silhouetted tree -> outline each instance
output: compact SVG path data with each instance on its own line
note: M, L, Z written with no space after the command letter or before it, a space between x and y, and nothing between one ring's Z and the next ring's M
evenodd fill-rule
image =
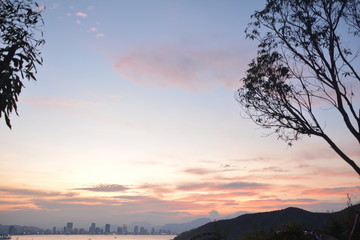
M333 117L337 117L345 125L355 142L360 143L360 111L359 107L360 87L359 59L360 7L360 0L267 0L265 8L261 11L256 11L251 17L255 20L249 24L246 30L247 38L259 41L257 56L250 64L245 76L242 80L242 85L237 92L237 99L248 116L259 126L270 129L290 145L302 135L322 137L335 151L342 158L360 175L360 168L329 134L329 127L324 119L320 116L323 111L335 111Z
M17 103L19 94L24 86L22 82L23 79L36 80L35 75L36 71L36 64L42 64L42 59L40 55L39 47L44 44L43 33L40 28L43 24L43 20L41 16L41 10L37 3L31 0L1 0L0 3L0 75L0 117L4 116L7 126L11 128L9 115L14 110L17 115Z

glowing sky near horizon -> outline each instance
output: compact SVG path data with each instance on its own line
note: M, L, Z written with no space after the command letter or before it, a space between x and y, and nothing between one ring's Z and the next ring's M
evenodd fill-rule
M149 221L157 224L188 221L200 217L220 218L242 212L268 211L293 206L313 211L335 211L345 208L348 193L354 202L360 201L359 176L320 139L305 137L290 148L274 136L266 136L267 131L259 128L244 115L234 96L248 64L256 55L256 43L245 39L244 30L253 11L263 9L265 1L168 0L54 1L37 1L46 8L43 14L45 24L44 33L46 43L42 50L44 65L38 67L37 82L26 82L26 87L21 94L18 108L20 116L11 115L13 129L9 130L2 119L0 126L0 224L18 224L48 227L60 226L69 221L86 228L92 222L121 224L136 221ZM358 145L349 138L340 125L333 133L343 147L359 163L360 153Z

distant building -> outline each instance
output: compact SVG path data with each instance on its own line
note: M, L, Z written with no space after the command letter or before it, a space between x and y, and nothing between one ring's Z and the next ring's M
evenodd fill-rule
M139 234L139 227L136 225L134 228L134 233L135 235Z
M106 224L105 227L105 234L109 234L110 232L110 224Z
M68 222L66 225L66 233L70 233L69 234L73 232L73 223L72 222Z
M15 226L11 225L8 230L8 234L13 235L17 234L17 230L16 230Z
M89 228L89 233L91 234L95 234L96 228L96 223L91 223L90 227Z

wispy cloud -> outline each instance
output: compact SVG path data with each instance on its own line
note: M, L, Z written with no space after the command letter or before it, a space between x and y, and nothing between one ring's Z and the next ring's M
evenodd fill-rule
M21 188L14 188L0 187L0 192L2 192L11 195L15 195L41 197L45 197L64 196L71 197L76 195L76 194L72 192L70 193L65 193L54 191L47 191L35 189Z
M306 195L312 195L317 196L315 195L322 196L334 195L341 196L345 196L348 194L357 193L357 195L360 191L360 186L355 186L351 187L345 187L327 188L317 188L305 190L301 193L303 194Z
M231 183L224 184L217 186L221 189L239 189L252 188L250 189L259 188L266 188L269 186L266 184L264 184L252 182L233 182Z
M161 46L163 47L142 48L140 47L131 51L124 56L118 58L114 66L115 71L123 78L140 85L149 86L154 86L168 88L178 88L193 91L205 90L210 89L218 85L228 88L234 89L238 84L242 71L239 66L242 66L242 61L241 54L235 50L219 49L215 50L211 50L181 46Z
M113 95L109 95L108 97L113 100L118 100L126 98L130 95L128 94L119 95L117 94L111 94Z
M252 209L256 211L261 211L261 209L268 210L273 210L280 209L292 206L305 207L308 205L314 204L318 204L320 201L316 200L318 199L305 198L283 199L276 198L272 199L259 199L255 200L243 201L242 200L241 205L246 206L244 210L252 211Z
M253 189L251 190L259 189L263 189L268 188L269 184L264 184L252 182L235 182L223 183L223 184L208 182L203 182L205 183L193 184L195 183L190 183L182 184L177 187L178 190L190 190L194 191L195 190L199 191L204 190L208 191L225 190L234 189L232 190L247 189Z
M129 187L123 185L117 184L101 184L93 186L90 187L76 188L73 190L82 190L86 191L101 192L121 192L125 191L129 189Z
M187 168L189 169L185 169L184 172L187 173L195 175L205 175L210 174L215 172L219 172L213 169L197 168Z
M102 105L96 102L84 100L79 100L64 98L54 98L46 97L40 98L30 97L32 98L26 97L28 98L22 98L22 102L26 104L33 105L55 106L62 107L76 107L76 108L89 106L93 107L100 106Z
M8 198L0 197L0 208L1 214L10 214L19 211L34 211L37 215L55 212L63 214L68 218L90 212L94 213L98 212L107 213L116 219L121 216L128 221L135 220L139 217L166 217L167 221L179 218L197 218L201 216L207 216L212 211L219 211L223 214L229 214L240 210L247 211L265 211L279 209L291 206L309 207L325 203L316 198L322 194L339 194L348 191L354 192L358 187L326 189L311 189L306 192L302 187L298 196L285 192L281 193L294 197L290 198L277 196L282 189L277 189L270 185L256 182L234 181L222 183L210 182L181 184L177 188L169 183L156 184L150 183L141 184L137 186L129 186L118 184L100 184L71 189L67 192L48 191L28 188L14 188L0 187L0 192ZM272 194L264 195L270 189ZM87 192L92 192L90 197Z
M276 173L283 172L289 172L289 170L287 170L280 168L276 166L272 166L263 168L259 169L254 169L249 171L252 172L278 172Z
M44 107L49 107L55 110L73 114L74 115L104 124L120 127L133 128L149 128L146 122L137 123L133 121L127 121L119 118L115 119L111 117L107 117L100 113L101 109L100 107L104 104L94 101L82 100L76 99L62 98L40 97L25 97L21 99L21 103L29 105ZM121 96L112 95L110 96L106 96L106 98L113 99L121 99Z
M169 186L162 184L146 183L138 186L137 189L146 190L147 192L154 193L157 195L162 196L163 194L172 193L174 192L174 188L170 186Z
M139 200L148 199L148 196L132 195L122 195L120 196L116 196L112 198L114 198L124 200L135 200L135 201Z
M53 10L58 8L62 5L58 3L54 3L50 6L50 10Z
M99 30L95 27L92 27L87 30L89 32L96 32Z
M89 6L86 8L90 11L94 11L95 10L95 6L91 6L93 5Z
M44 5L40 5L36 8L40 11L45 11L46 7Z
M77 12L75 15L79 17L83 17L84 18L88 16L86 13L82 12Z

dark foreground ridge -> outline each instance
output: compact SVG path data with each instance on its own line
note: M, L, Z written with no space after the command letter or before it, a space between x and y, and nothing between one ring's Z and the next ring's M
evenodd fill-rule
M291 207L281 210L267 212L241 215L241 216L231 219L211 222L192 230L183 233L174 238L174 240L191 240L206 239L206 237L211 237L211 235L223 236L227 239L242 239L255 233L261 231L265 233L269 233L287 225L293 224L297 224L307 229L323 231L329 228L334 221L344 221L348 216L348 208L341 211L332 213L316 213L297 208Z

